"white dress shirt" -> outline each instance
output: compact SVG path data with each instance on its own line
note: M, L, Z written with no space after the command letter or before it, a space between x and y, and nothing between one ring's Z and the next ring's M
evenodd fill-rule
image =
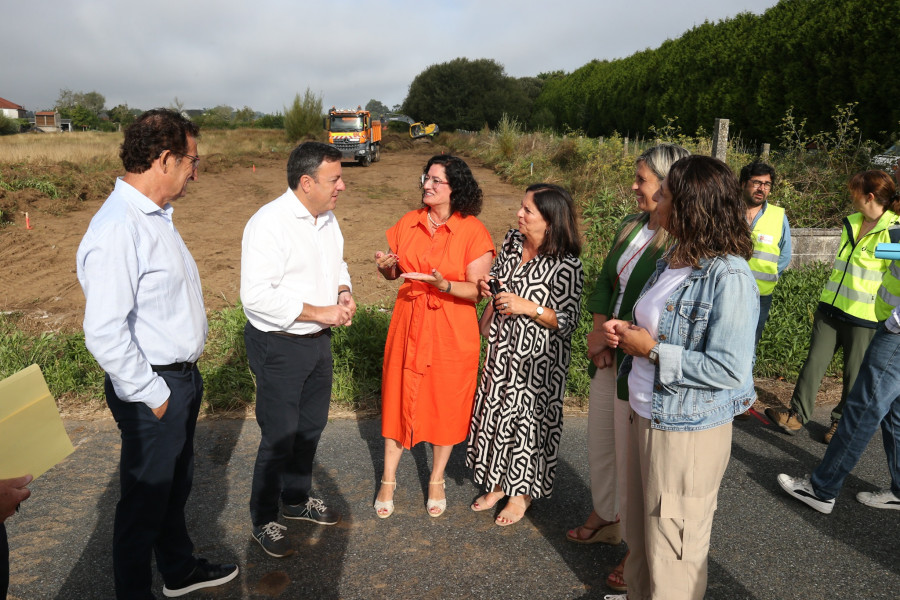
M169 390L164 380L151 370L151 365L165 365L178 362L195 362L202 353L208 330L199 275L196 264L171 220L173 208L169 204L163 209L123 180L118 178L114 190L93 218L77 252L77 276L86 297L84 327L86 347L109 375L117 395L122 401L146 403L150 408L158 408L169 398Z
M300 201L292 190L288 189L283 195L262 207L248 222L243 233L241 267L241 284L240 295L245 314L252 325L261 331L283 331L300 335L318 332L328 325L315 322L297 322L305 304L316 306L336 305L339 286L351 287L349 272L343 257L343 237L334 214L330 211L319 214L317 220Z

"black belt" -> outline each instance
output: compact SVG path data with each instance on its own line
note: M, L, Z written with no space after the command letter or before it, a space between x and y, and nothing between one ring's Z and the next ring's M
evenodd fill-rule
M308 334L295 334L284 331L271 331L267 333L269 333L286 337L301 338L317 338L323 335L331 334L331 327L325 328L317 332Z
M192 371L197 362L177 362L166 365L150 365L153 372L171 372L173 371L184 372Z

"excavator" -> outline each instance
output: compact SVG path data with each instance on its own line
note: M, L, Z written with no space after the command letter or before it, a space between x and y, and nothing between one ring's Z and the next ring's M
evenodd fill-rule
M412 139L418 139L428 137L432 138L439 133L439 129L438 125L433 123L429 124L422 122L416 122L407 115L392 113L387 113L382 117L382 121L387 122L395 121L404 122L409 125L409 134Z

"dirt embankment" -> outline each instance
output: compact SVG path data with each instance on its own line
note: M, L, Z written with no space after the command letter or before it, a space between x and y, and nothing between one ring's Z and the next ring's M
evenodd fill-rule
M59 214L48 201L35 197L27 198L33 230L25 230L23 218L0 230L0 310L23 313L23 326L30 331L73 331L80 328L85 301L75 275L75 252L90 220L105 198L102 194L93 194L78 202L79 209ZM208 309L215 310L239 301L241 236L246 222L259 207L280 195L287 188L284 157L263 156L255 160L232 164L210 160L202 167L198 181L191 183L187 196L175 203L174 221L198 264ZM354 294L359 304L375 304L393 300L398 283L385 281L376 271L372 257L376 250L386 248L384 233L402 214L420 205L418 179L428 158L442 150L424 139L403 149L383 152L381 161L367 168L349 163L344 164L344 178L347 184L335 211L345 238L345 254L354 284ZM516 222L516 214L524 191L502 181L494 172L472 159L468 161L486 196L481 218L497 243ZM792 386L780 381L763 381L761 399L765 404L789 399ZM111 191L115 173L101 173ZM34 194L34 189L19 193Z

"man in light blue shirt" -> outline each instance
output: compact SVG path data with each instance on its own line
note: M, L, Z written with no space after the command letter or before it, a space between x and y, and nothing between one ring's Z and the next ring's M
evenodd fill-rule
M779 278L790 262L792 249L790 227L784 209L768 203L768 198L775 181L776 174L774 168L766 163L754 162L743 167L740 172L740 182L746 210L746 217L752 232L754 251L749 263L756 279L760 292L760 310L754 343L758 344L771 307L773 292Z
M143 113L126 131L120 154L126 172L91 222L77 252L77 275L86 299L84 326L86 346L104 370L106 400L121 432L120 484L121 496L116 509L113 538L113 563L117 599L153 599L151 557L155 553L157 566L165 582L164 594L171 597L231 581L239 571L234 564L214 564L193 556L193 547L183 513L193 479L193 437L202 396L202 380L196 363L203 350L208 330L198 268L172 221L172 201L184 196L189 182L198 179L197 126L174 111L160 109Z

